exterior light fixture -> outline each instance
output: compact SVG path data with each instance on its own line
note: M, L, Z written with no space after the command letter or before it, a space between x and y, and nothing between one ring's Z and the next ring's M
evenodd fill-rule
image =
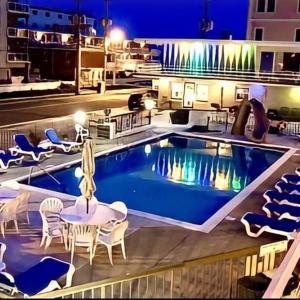
M152 110L155 106L155 101L152 99L145 99L144 101L145 109L148 110Z
M78 166L75 170L75 177L77 178L81 178L83 176L83 172L81 168L79 167Z
M81 111L79 111L74 114L74 119L76 123L83 124L85 123L87 117L85 112Z
M151 152L152 148L151 150L151 146L152 145L149 144L145 145L145 146L144 150L147 155L148 156Z
M125 38L125 35L124 31L119 28L115 28L111 30L110 35L110 42L113 43L119 43L123 42Z

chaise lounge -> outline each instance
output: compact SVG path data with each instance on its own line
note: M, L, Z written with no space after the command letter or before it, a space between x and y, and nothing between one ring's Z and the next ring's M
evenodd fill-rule
M27 297L52 291L56 289L60 289L61 287L58 282L58 281L62 276L66 275L66 283L64 288L71 286L72 282L73 275L75 271L75 266L67 262L49 256L41 259L41 261L26 271L14 277L10 274L6 272L0 272L0 288L6 291L12 295L16 293L22 293L26 297Z
M274 234L282 235L290 239L294 239L296 230L300 227L300 221L286 220L280 220L261 215L256 214L248 212L241 219L241 221L245 226L248 236L253 237L259 237L262 233L267 232ZM256 231L252 230L256 227Z
M268 217L272 217L272 215L276 215L277 216L279 220L284 219L288 219L297 221L300 220L300 207L293 206L286 204L284 204L272 203L269 202L264 205L262 209L266 213Z
M276 183L275 188L280 192L285 192L295 194L300 194L300 185L293 184L284 182L282 181L280 181Z
M2 150L0 150L0 168L4 170L8 169L11 164L13 163L17 165L21 164L24 157L19 155L13 155Z
M29 155L36 161L40 161L43 156L46 157L51 157L53 150L45 149L44 149L40 147L36 147L32 146L24 134L15 134L14 137L15 142L17 146L9 149L10 150L12 155L19 154Z
M284 174L281 178L284 182L297 185L300 184L300 176L295 174Z
M47 128L49 129L45 129L45 134L50 143L50 147L55 147L63 150L63 151L68 153L69 152L76 149L80 149L80 147L82 144L83 143L66 141L60 139L57 135L56 131L52 128Z
M268 202L275 202L282 205L283 204L291 205L292 206L296 206L300 207L300 195L296 194L291 194L284 192L280 192L273 190L267 190L264 194L263 196L266 200Z

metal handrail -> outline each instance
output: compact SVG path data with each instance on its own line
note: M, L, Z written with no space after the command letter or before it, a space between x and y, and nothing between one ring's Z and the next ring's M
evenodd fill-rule
M44 168L39 165L34 165L36 166L31 166L29 171L28 180L28 185L30 185L31 181L31 177L33 169L36 167L42 171L44 173L54 180L57 184L61 185L61 182L58 180Z
M196 259L191 260L170 266L160 267L150 270L133 274L125 275L94 282L54 291L33 296L30 298L54 298L71 296L73 299L78 293L81 297L85 297L87 293L91 292L92 298L96 290L100 292L101 298L105 298L106 288L110 288L110 292L114 290L115 285L124 285L129 282L129 286L135 279L139 282L143 279L147 280L152 277L159 278L164 278L168 273L170 282L168 298L173 298L174 289L174 276L178 271L182 272L183 269L190 269L196 267L212 264L217 264L223 261L228 261L229 265L229 272L232 272L234 268L233 265L234 260L240 261L243 256L248 264L248 269L245 267L244 275L247 274L255 275L259 268L265 263L270 266L267 257L258 258L260 246L231 251L226 253L219 254ZM232 286L232 274L230 273L228 283ZM120 296L122 299L122 288L120 288ZM232 288L228 289L232 294ZM260 263L259 259L263 259Z

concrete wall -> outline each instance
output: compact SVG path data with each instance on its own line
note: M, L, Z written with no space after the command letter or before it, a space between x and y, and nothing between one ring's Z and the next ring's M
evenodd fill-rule
M159 99L158 103L159 107L167 109L172 108L176 109L183 108L183 100L171 100L171 82L180 82L184 84L186 82L194 82L198 84L208 85L208 101L206 102L194 101L193 108L198 109L211 109L211 103L217 103L221 105L221 92L223 86L223 107L229 107L235 105L239 105L240 102L236 101L236 88L249 88L250 84L231 81L203 80L199 80L179 78L161 78L159 81ZM286 86L264 85L266 88L265 104L266 108L278 108L284 106L300 108L300 87L294 86Z

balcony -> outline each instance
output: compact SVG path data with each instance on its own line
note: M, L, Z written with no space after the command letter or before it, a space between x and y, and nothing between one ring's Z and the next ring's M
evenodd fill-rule
M22 14L29 15L30 13L30 9L29 5L15 2L8 2L7 4L7 8L8 12L18 14Z
M12 63L24 63L29 62L29 60L28 53L7 53L7 62Z
M20 29L12 27L8 27L7 30L7 36L10 38L28 38L29 36L29 31L26 29Z

